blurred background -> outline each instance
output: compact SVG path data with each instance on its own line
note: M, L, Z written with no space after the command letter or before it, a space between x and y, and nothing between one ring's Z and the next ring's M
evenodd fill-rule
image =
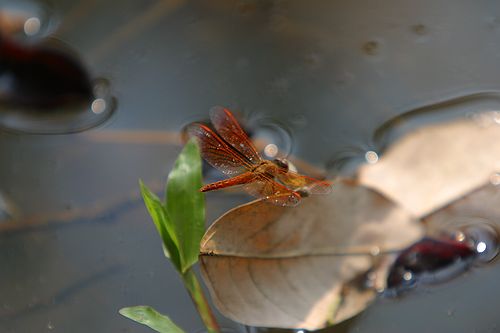
M371 162L384 148L373 135L388 121L416 109L430 107L427 122L440 117L439 109L431 106L449 100L470 101L467 96L487 95L487 102L469 103L463 112L474 112L500 104L496 92L500 90L500 2L493 0L416 1L386 0L364 1L246 1L124 0L120 1L74 0L0 0L0 278L0 332L150 332L117 314L120 307L146 303L168 315L188 332L202 332L202 324L180 280L162 254L160 241L138 194L138 178L161 194L167 173L180 150L179 130L190 121L206 119L211 106L222 105L232 109L253 136L276 143L282 155L293 155L314 169L332 174L343 172L344 165ZM500 277L499 265L490 265L469 272L445 284L420 288L402 298L377 300L365 313L325 331L332 332L499 332L497 281ZM236 204L248 200L244 195L208 194L208 223ZM221 317L222 325L239 332L245 328ZM25 72L35 61L45 69ZM65 63L62 73L54 63Z

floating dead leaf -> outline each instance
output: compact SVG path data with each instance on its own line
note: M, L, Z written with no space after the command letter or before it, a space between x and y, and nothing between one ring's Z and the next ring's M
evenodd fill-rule
M423 233L421 225L412 218L408 212L374 192L363 187L337 183L330 195L307 198L297 207L279 207L259 200L230 210L211 226L202 240L200 257L202 272L216 305L223 314L236 321L253 326L317 329L342 321L355 315L364 309L375 297L375 289L367 286L367 275L383 265L386 252L404 248L421 237Z
M359 171L359 183L378 191L407 209L418 217L424 216L442 207L487 184L491 181L500 181L500 175L495 178L496 172L500 170L500 127L496 121L497 114L485 113L480 116L470 119L464 118L449 122L422 127L409 133L390 147L376 164L362 166Z

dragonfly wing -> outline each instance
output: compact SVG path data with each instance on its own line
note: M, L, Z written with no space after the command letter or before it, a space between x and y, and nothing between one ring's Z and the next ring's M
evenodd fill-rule
M243 130L235 118L229 110L219 106L215 106L210 111L210 118L213 125L219 135L235 149L245 156L252 164L258 164L262 159L248 136Z
M218 135L205 125L197 123L192 123L187 128L187 132L190 137L196 137L200 147L202 157L212 166L227 175L232 175L239 174L248 170L252 167L251 163L238 153L234 151L234 149L221 139Z
M292 191L272 179L267 177L263 175L258 175L252 182L245 185L244 188L249 194L256 197L261 198L276 205L283 206L296 206L300 202L301 198L300 194L294 191Z
M331 183L327 181L323 181L313 178L309 177L290 171L281 171L277 176L280 182L286 186L296 191L302 190L309 194L329 194L332 190Z

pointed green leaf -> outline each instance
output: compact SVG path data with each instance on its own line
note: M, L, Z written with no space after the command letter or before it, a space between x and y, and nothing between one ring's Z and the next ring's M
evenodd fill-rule
M158 332L163 333L184 333L184 331L174 323L168 317L163 315L159 313L154 309L148 306L134 306L120 309L119 312L122 315L132 320L147 326Z
M169 228L172 224L166 209L161 201L154 193L150 191L141 180L140 182L141 193L148 211L162 239L164 252L171 261L178 271L181 271L181 264L179 251L175 239L171 236L172 234Z
M205 205L204 196L200 189L202 185L201 159L199 149L197 144L194 140L190 140L185 146L178 158L173 169L169 175L167 186L167 200L166 204L172 226L173 233L172 235L177 241L179 252L182 272L184 272L195 263L198 261L199 245L205 229Z

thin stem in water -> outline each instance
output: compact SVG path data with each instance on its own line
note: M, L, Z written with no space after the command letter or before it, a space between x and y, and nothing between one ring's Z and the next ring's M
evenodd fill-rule
M195 274L190 267L182 276L183 281L197 309L206 328L208 333L220 333L220 329L218 324L212 311L209 305L199 281Z

